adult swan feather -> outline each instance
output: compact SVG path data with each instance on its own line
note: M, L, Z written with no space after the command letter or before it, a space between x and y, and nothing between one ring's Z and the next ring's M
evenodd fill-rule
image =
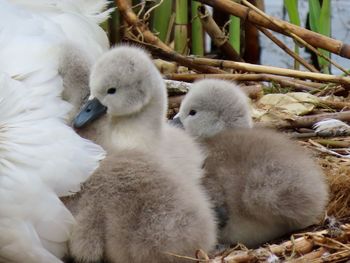
M104 152L102 148L78 136L65 122L73 106L61 99L64 86L64 80L59 72L62 47L68 42L89 56L89 60L93 61L109 46L106 37L96 23L106 18L108 14L100 11L107 1L55 1L51 0L21 1L17 0L9 1L0 0L0 129L0 262L61 262L60 258L66 253L68 239L75 220L71 214L60 201L59 197L69 195L79 190L81 185L98 166L100 160L104 158Z

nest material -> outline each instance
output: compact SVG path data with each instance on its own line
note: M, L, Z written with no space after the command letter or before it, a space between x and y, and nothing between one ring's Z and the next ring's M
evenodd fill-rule
M269 245L253 250L237 247L229 251L225 251L224 254L216 256L214 259L207 261L213 263L225 262L227 263L240 262L244 263L253 262L294 262L292 263L307 262L313 263L320 262L344 262L345 260L350 258L350 224L345 224L338 227L331 227L325 230L295 234L287 241L277 244Z
M319 158L319 162L321 165L327 177L329 183L330 189L330 201L328 205L327 211L328 215L333 215L339 218L347 216L350 216L350 160L346 161L336 157L327 156L326 158Z
M224 263L256 263L260 262L269 263L278 263L282 262L295 263L343 262L349 262L346 260L350 259L350 224L337 225L338 221L333 221L326 229L322 230L306 232L292 235L290 239L274 244L263 246L257 249L248 249L240 244L232 248L226 250L213 256L209 256L202 250L197 251L196 258L183 257L179 255L171 254L175 257L186 259L193 262Z
M340 158L336 156L324 152L324 148L319 148L318 146L308 142L304 142L304 144L316 152L316 158L318 162L321 166L324 172L329 184L330 190L330 198L329 203L327 209L327 214L339 218L350 217L350 158ZM333 140L341 142L350 142L350 137L340 137L338 138L334 138ZM334 151L342 152L342 148L334 149L329 148L331 154ZM348 148L343 150L349 150Z

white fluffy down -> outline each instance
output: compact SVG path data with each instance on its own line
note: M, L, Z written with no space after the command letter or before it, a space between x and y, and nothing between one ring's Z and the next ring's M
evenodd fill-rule
M64 121L72 106L60 99L63 88L62 79L58 73L60 46L67 42L72 43L86 51L93 60L109 47L106 35L97 23L106 19L109 13L101 11L107 5L107 0L35 0L31 1L15 0L10 1L0 0L0 113L0 262L25 262L34 263L61 262L60 258L66 253L68 239L74 219L58 197L72 194L80 189L80 184L85 181L96 168L105 154L102 148L78 136Z
M35 90L27 88L20 82L1 74L0 81L0 132L0 259L5 257L7 261L22 262L21 258L26 258L25 262L54 262L53 257L46 249L59 258L65 253L66 245L74 219L70 213L59 200L58 196L68 195L79 190L82 182L97 168L99 160L104 157L104 151L98 146L80 137L58 117L63 117L70 108L68 104L57 98L44 97Z

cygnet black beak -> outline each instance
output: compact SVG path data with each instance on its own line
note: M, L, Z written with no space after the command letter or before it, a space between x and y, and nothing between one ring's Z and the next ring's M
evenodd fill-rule
M181 122L180 117L176 115L173 119L169 120L169 123L173 126L184 129L183 123Z
M102 105L98 99L94 98L94 99L87 101L87 102L76 116L73 121L73 127L76 128L82 128L96 119L97 119L105 113L107 109L108 108L103 105Z

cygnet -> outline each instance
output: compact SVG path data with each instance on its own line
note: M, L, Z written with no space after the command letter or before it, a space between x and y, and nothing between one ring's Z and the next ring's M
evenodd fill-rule
M122 46L109 51L100 58L94 66L90 78L91 94L106 107L108 120L101 135L103 147L107 149L109 157L102 163L99 171L91 179L78 199L78 205L71 204L76 213L78 223L70 243L71 255L76 259L88 261L99 260L104 255L112 262L167 262L177 261L176 257L163 256L165 251L182 255L193 255L195 249L202 248L206 250L212 249L216 240L216 223L206 194L200 183L203 155L195 142L184 132L168 125L165 118L166 100L166 91L163 80L147 54L142 50L135 47ZM79 126L92 116L88 115L95 112L97 104L77 117L75 124ZM184 158L185 154L195 154L191 161ZM182 149L180 144L186 144L186 148ZM168 152L173 145L174 151ZM105 204L103 207L96 204ZM104 237L99 239L95 236ZM89 238L90 233L93 237Z
M306 151L294 142L282 135L273 131L265 129L250 128L252 124L246 96L235 84L221 80L202 80L194 84L182 102L177 118L181 121L186 131L197 139L206 149L208 156L205 161L204 168L206 172L203 183L210 195L217 212L221 219L219 239L221 243L235 243L240 242L251 247L256 246L295 230L304 228L317 222L323 214L328 198L328 188L321 170Z
M109 262L183 262L185 261L170 254L194 257L196 249L211 250L216 241L215 228L216 228L211 210L207 204L206 196L201 189L188 183L186 179L176 178L176 174L172 174L172 170L166 168L159 164L159 160L153 156L133 150L124 150L117 154L111 154L103 161L95 174L85 183L77 204L75 208L77 224L73 231L69 247L71 256L79 262L96 262L103 259Z

